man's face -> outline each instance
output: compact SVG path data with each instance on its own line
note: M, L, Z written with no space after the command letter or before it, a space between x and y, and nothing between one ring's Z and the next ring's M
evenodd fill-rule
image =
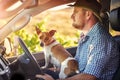
M82 30L84 28L85 24L85 13L84 9L79 7L75 7L72 15L71 16L71 17L73 21L72 25L76 28L80 30Z

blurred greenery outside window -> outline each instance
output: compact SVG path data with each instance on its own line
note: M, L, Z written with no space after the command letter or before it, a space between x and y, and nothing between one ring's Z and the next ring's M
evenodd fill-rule
M39 52L43 50L43 47L40 46L40 41L35 31L35 26L37 26L43 31L48 31L52 29L56 30L57 31L54 36L56 40L66 48L69 47L77 46L79 37L79 34L80 32L72 26L71 13L72 15L72 8L67 8L65 9L59 10L55 11L57 10L49 11L49 10L39 14L36 16L32 17L32 18L29 24L24 27L24 28L9 35L9 37L11 40L12 45L14 46L15 43L17 43L17 40L13 39L16 37L14 36L18 36L22 38L25 43L27 47L30 51L32 53ZM18 53L20 54L24 53L23 52L19 45L18 48Z

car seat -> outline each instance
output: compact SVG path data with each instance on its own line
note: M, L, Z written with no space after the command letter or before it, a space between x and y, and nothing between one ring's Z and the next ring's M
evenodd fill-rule
M110 20L110 26L111 26L113 30L118 31L120 31L120 0L111 0L110 11L109 22ZM120 65L119 63L119 67L117 71L113 77L113 80L120 80ZM120 35L116 35L118 36L114 36L114 39L118 42L119 46L119 50L120 48Z

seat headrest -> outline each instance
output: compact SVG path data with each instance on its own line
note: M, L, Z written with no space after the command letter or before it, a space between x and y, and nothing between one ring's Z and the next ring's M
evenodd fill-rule
M120 0L111 0L110 9L110 14L109 18L110 24L113 29L117 31L120 31Z
M120 7L112 10L111 10L109 19L110 21L111 26L114 30L119 31L120 31Z

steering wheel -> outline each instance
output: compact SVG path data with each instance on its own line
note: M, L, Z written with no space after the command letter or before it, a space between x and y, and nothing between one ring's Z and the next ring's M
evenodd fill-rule
M32 67L36 74L43 74L43 73L36 59L35 58L30 52L23 41L20 37L18 37L18 41L21 47L25 53L24 55L28 57L26 58L29 59L31 65L29 66L33 66ZM33 71L32 70L32 72L33 72Z

